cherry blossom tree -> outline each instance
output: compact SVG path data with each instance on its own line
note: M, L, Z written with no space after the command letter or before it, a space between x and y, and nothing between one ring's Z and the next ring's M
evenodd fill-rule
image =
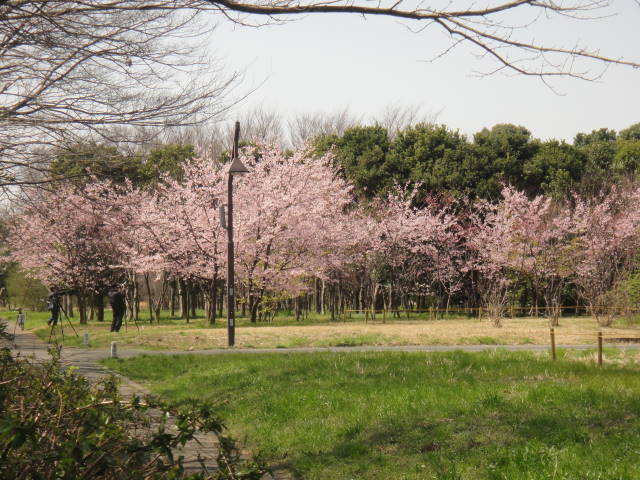
M242 160L252 172L238 181L234 191L237 277L245 294L252 320L256 321L266 295L296 295L307 289L309 277L323 275L341 260L341 239L346 237L345 222L347 206L351 201L349 184L338 176L329 156L313 157L308 149L302 147L286 157L278 147L263 145L243 152ZM226 195L227 170L211 159L202 157L185 166L183 178L179 181L166 178L152 193L130 188L123 197L118 208L128 232L125 238L127 267L143 275L148 285L149 274L161 278L204 283L208 286L211 321L215 321L216 292L224 279L226 263L226 232L219 222L218 209Z
M114 211L110 199L109 185L97 183L89 186L83 193L68 184L53 191L33 191L31 200L19 217L15 218L10 228L8 242L12 250L12 259L20 264L30 275L39 279L52 290L71 290L78 296L81 323L87 323L86 302L90 295L103 294L106 289L123 280L124 271L121 267L122 250L120 242L121 226L110 220Z
M500 327L507 303L509 288L512 282L509 272L512 241L511 236L511 219L501 212L498 205L494 205L487 202L482 202L477 205L477 210L469 216L470 225L467 231L466 246L470 254L466 268L476 273L477 290L482 304L486 311L489 318L495 327Z
M456 217L449 209L430 200L422 202L418 195L418 187L410 189L397 185L386 197L367 205L355 223L361 236L352 264L359 267L368 280L370 291L371 310L375 310L380 288L386 289L387 298L383 298L385 308L407 307L409 296L436 296L444 291L445 305L448 309L450 298L460 287L462 248L460 237L461 229Z
M238 182L234 203L237 248L236 253L238 278L245 288L252 321L256 321L257 314L267 290L289 292L294 295L308 288L306 281L312 275L322 275L341 254L340 245L347 227L345 212L351 200L351 186L339 176L330 155L315 157L307 147L296 149L290 156L285 156L279 147L271 146L262 146L257 149L245 151L241 158L251 171Z
M573 270L573 257L575 242L575 222L570 208L555 202L549 197L539 196L530 199L524 193L509 187L502 190L503 201L498 206L497 213L508 228L506 234L509 241L507 264L515 273L521 275L531 286L534 296L534 307L537 313L538 302L543 296L552 327L558 325L560 310L560 298L563 287L567 284Z
M158 320L161 305L168 281L178 279L184 282L199 282L204 284L209 300L209 322L215 323L217 292L220 286L226 261L226 235L218 220L218 207L226 188L222 171L206 158L199 158L184 166L184 177L180 182L168 177L151 193L133 189L127 192L122 211L127 218L129 234L127 244L129 268L143 275L149 297L153 296L150 284L150 276L160 279L161 291L155 303L155 315Z
M576 197L564 205L543 196L531 197L510 187L504 188L499 203L454 204L435 197L421 197L420 187L394 187L385 197L358 204L352 194L352 186L338 174L331 153L316 157L305 146L285 154L278 146L260 145L243 150L241 158L251 173L237 180L235 191L236 257L239 298L255 323L277 303L292 302L313 292L324 302L325 290L329 286L332 313L345 306L344 295L362 308L406 309L428 304L447 308L463 286L474 285L493 325L500 326L517 281L524 282L534 294L534 307L543 302L553 326L559 322L561 292L571 282L600 324L609 325L613 320L616 288L635 267L640 240L640 187L615 187L593 199ZM146 287L151 317L158 321L171 282L178 282L185 299L195 287L202 292L214 323L221 289L226 279L227 239L217 211L226 197L227 167L203 156L186 163L181 179L163 178L157 186L140 188L95 181L78 188L65 184L55 191L34 191L19 216L13 219L8 240L13 260L53 289L71 289L78 294L82 322L86 322L86 299L125 279L142 279Z
M575 215L577 223L578 244L574 256L575 266L573 280L591 313L602 326L609 326L613 322L616 311L615 305L614 290L618 283L636 266L638 248L640 247L640 187L624 189L618 187L593 199L576 198Z

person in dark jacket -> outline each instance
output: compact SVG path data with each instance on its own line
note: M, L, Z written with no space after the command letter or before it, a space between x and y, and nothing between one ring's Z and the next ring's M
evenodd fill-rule
M113 318L111 326L111 332L119 332L120 328L121 328L126 309L125 295L121 287L115 287L110 291L108 295L111 308L112 308Z
M47 322L49 326L56 326L58 322L60 311L61 306L60 301L60 295L56 293L51 293L47 298L47 305L48 309L51 313L50 319Z

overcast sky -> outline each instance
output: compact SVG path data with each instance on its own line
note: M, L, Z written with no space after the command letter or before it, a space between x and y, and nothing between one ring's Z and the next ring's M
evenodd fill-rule
M562 95L555 93L536 78L500 74L479 78L474 72L491 70L496 64L477 57L477 51L462 46L436 61L428 61L449 45L449 38L434 27L415 34L404 24L389 18L367 18L339 15L314 15L283 25L256 28L236 26L228 22L221 22L212 39L212 49L229 67L246 70L245 87L261 85L245 104L245 108L257 105L286 114L339 111L348 106L352 113L366 120L382 111L388 105L420 105L425 114L440 112L436 120L469 135L497 123L515 123L529 128L535 137L572 140L576 133L603 127L619 130L640 121L640 71L622 67L610 67L599 82L588 82L575 79L556 80L552 84ZM552 45L572 47L576 42L599 50L604 55L640 61L640 6L631 0L617 0L612 17L580 22L573 20L547 22L527 31L524 38L549 38Z

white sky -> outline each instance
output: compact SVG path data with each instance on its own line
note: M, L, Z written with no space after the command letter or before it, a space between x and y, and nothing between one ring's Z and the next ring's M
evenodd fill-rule
M389 18L363 18L359 16L314 15L281 25L257 28L243 27L221 21L212 38L211 49L228 67L245 71L245 88L260 85L242 108L250 108L257 105L287 114L338 111L348 107L351 113L366 119L379 113L388 105L420 105L424 113L441 112L436 120L469 135L498 123L512 123L525 126L540 139L556 138L571 141L576 133L604 127L620 130L640 121L640 70L611 66L599 82L588 82L576 79L555 80L552 85L565 95L557 95L536 78L500 74L479 78L474 71L490 71L496 65L485 59L479 59L470 47L460 47L435 62L428 61L449 45L449 39L435 27L413 34L404 24ZM583 22L573 20L548 22L529 30L524 38L550 38L552 45L570 47L578 43L598 50L604 55L640 61L640 6L631 0L613 0L616 16Z

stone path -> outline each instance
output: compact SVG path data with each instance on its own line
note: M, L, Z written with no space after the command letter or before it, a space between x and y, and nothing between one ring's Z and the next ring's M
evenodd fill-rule
M144 387L122 376L107 370L97 362L106 355L97 355L95 351L84 349L63 348L61 354L61 361L64 366L73 366L93 384L112 374L116 375L120 380L120 391L124 398L129 398L134 394L143 395L149 392ZM214 471L218 468L216 463L217 449L217 437L212 434L198 434L194 439L178 449L173 453L177 456L183 455L186 473L195 473L202 470L200 459L209 471ZM8 332L15 335L13 352L17 355L37 361L45 361L49 358L48 345L29 331L23 331L16 329L14 323L8 322Z

